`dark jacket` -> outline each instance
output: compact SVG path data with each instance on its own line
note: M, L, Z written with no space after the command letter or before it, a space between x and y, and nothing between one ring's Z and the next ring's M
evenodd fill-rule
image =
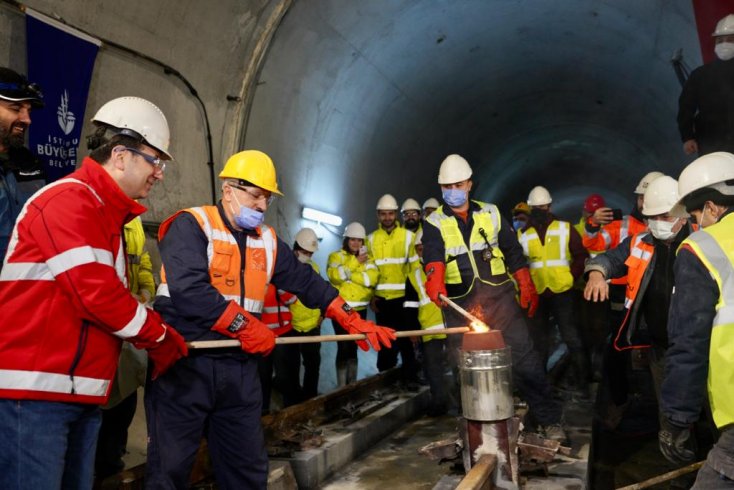
M617 349L640 347L649 343L665 349L668 343L667 329L668 309L673 289L673 272L675 252L680 244L691 232L691 227L688 223L678 234L670 245L656 239L648 232L642 233L642 242L654 245L653 253L649 263L643 274L634 303L625 309L628 311L621 325L614 325L615 332L614 345ZM626 276L628 272L626 261L630 255L633 236L627 238L618 246L588 261L585 268L585 275L594 269L602 272L607 279Z
M682 141L694 139L698 142L700 155L716 151L734 151L734 88L734 60L722 61L718 59L694 70L686 82L679 98L678 125Z

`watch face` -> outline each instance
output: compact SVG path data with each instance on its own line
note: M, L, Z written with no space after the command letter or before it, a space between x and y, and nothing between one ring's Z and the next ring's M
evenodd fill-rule
M237 313L230 324L227 328L228 332L235 334L247 325L247 318L241 313Z

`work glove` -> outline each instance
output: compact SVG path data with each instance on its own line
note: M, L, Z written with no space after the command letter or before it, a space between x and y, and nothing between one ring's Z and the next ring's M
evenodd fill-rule
M664 416L659 433L659 448L664 457L670 462L676 464L689 463L695 460L696 454L696 445L695 440L692 435L690 426L682 426L674 424Z
M172 326L164 325L165 333L161 341L155 346L147 349L148 357L153 364L152 377L152 381L165 373L177 360L188 355L188 349L184 339Z
M425 265L426 277L427 277L425 286L427 295L434 303L440 307L445 306L439 297L439 295L448 296L445 284L445 264L442 262L432 262Z
M270 354L275 346L275 335L263 322L240 306L234 301L230 301L227 307L223 313L217 320L211 330L232 338L237 338L240 342L243 351L253 354L262 354L266 356Z
M336 321L350 334L366 334L367 340L360 340L356 341L358 346L364 351L368 351L370 344L375 351L379 351L382 344L386 347L391 347L391 341L396 339L394 330L389 328L378 326L373 322L362 319L357 312L352 309L341 297L337 296L329 305L325 313L326 317Z
M523 309L527 309L528 318L532 318L537 310L539 302L539 298L534 284L531 278L528 267L524 267L516 271L513 275L518 285L520 297L520 305Z

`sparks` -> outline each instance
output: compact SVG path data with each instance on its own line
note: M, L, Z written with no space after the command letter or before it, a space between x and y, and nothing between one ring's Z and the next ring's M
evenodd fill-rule
M475 332L485 332L489 331L489 327L485 324L480 322L475 321L470 324L470 328Z

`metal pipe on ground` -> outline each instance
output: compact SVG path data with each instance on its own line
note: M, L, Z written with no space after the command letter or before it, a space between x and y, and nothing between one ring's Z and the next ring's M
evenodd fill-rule
M666 482L683 475L696 471L702 467L705 461L700 461L684 467L665 473L644 481L623 487L618 488L617 490L639 490L651 487L660 483Z
M280 337L276 338L276 345L289 344L297 344L342 341L366 340L366 335L362 334L345 334L341 335L327 335L296 337ZM415 337L427 335L446 334L444 335L463 334L471 331L470 327L452 327L454 328L423 330L399 331L395 332L397 338L406 337ZM189 349L219 348L236 347L240 347L240 341L236 339L225 340L191 341L186 343Z

